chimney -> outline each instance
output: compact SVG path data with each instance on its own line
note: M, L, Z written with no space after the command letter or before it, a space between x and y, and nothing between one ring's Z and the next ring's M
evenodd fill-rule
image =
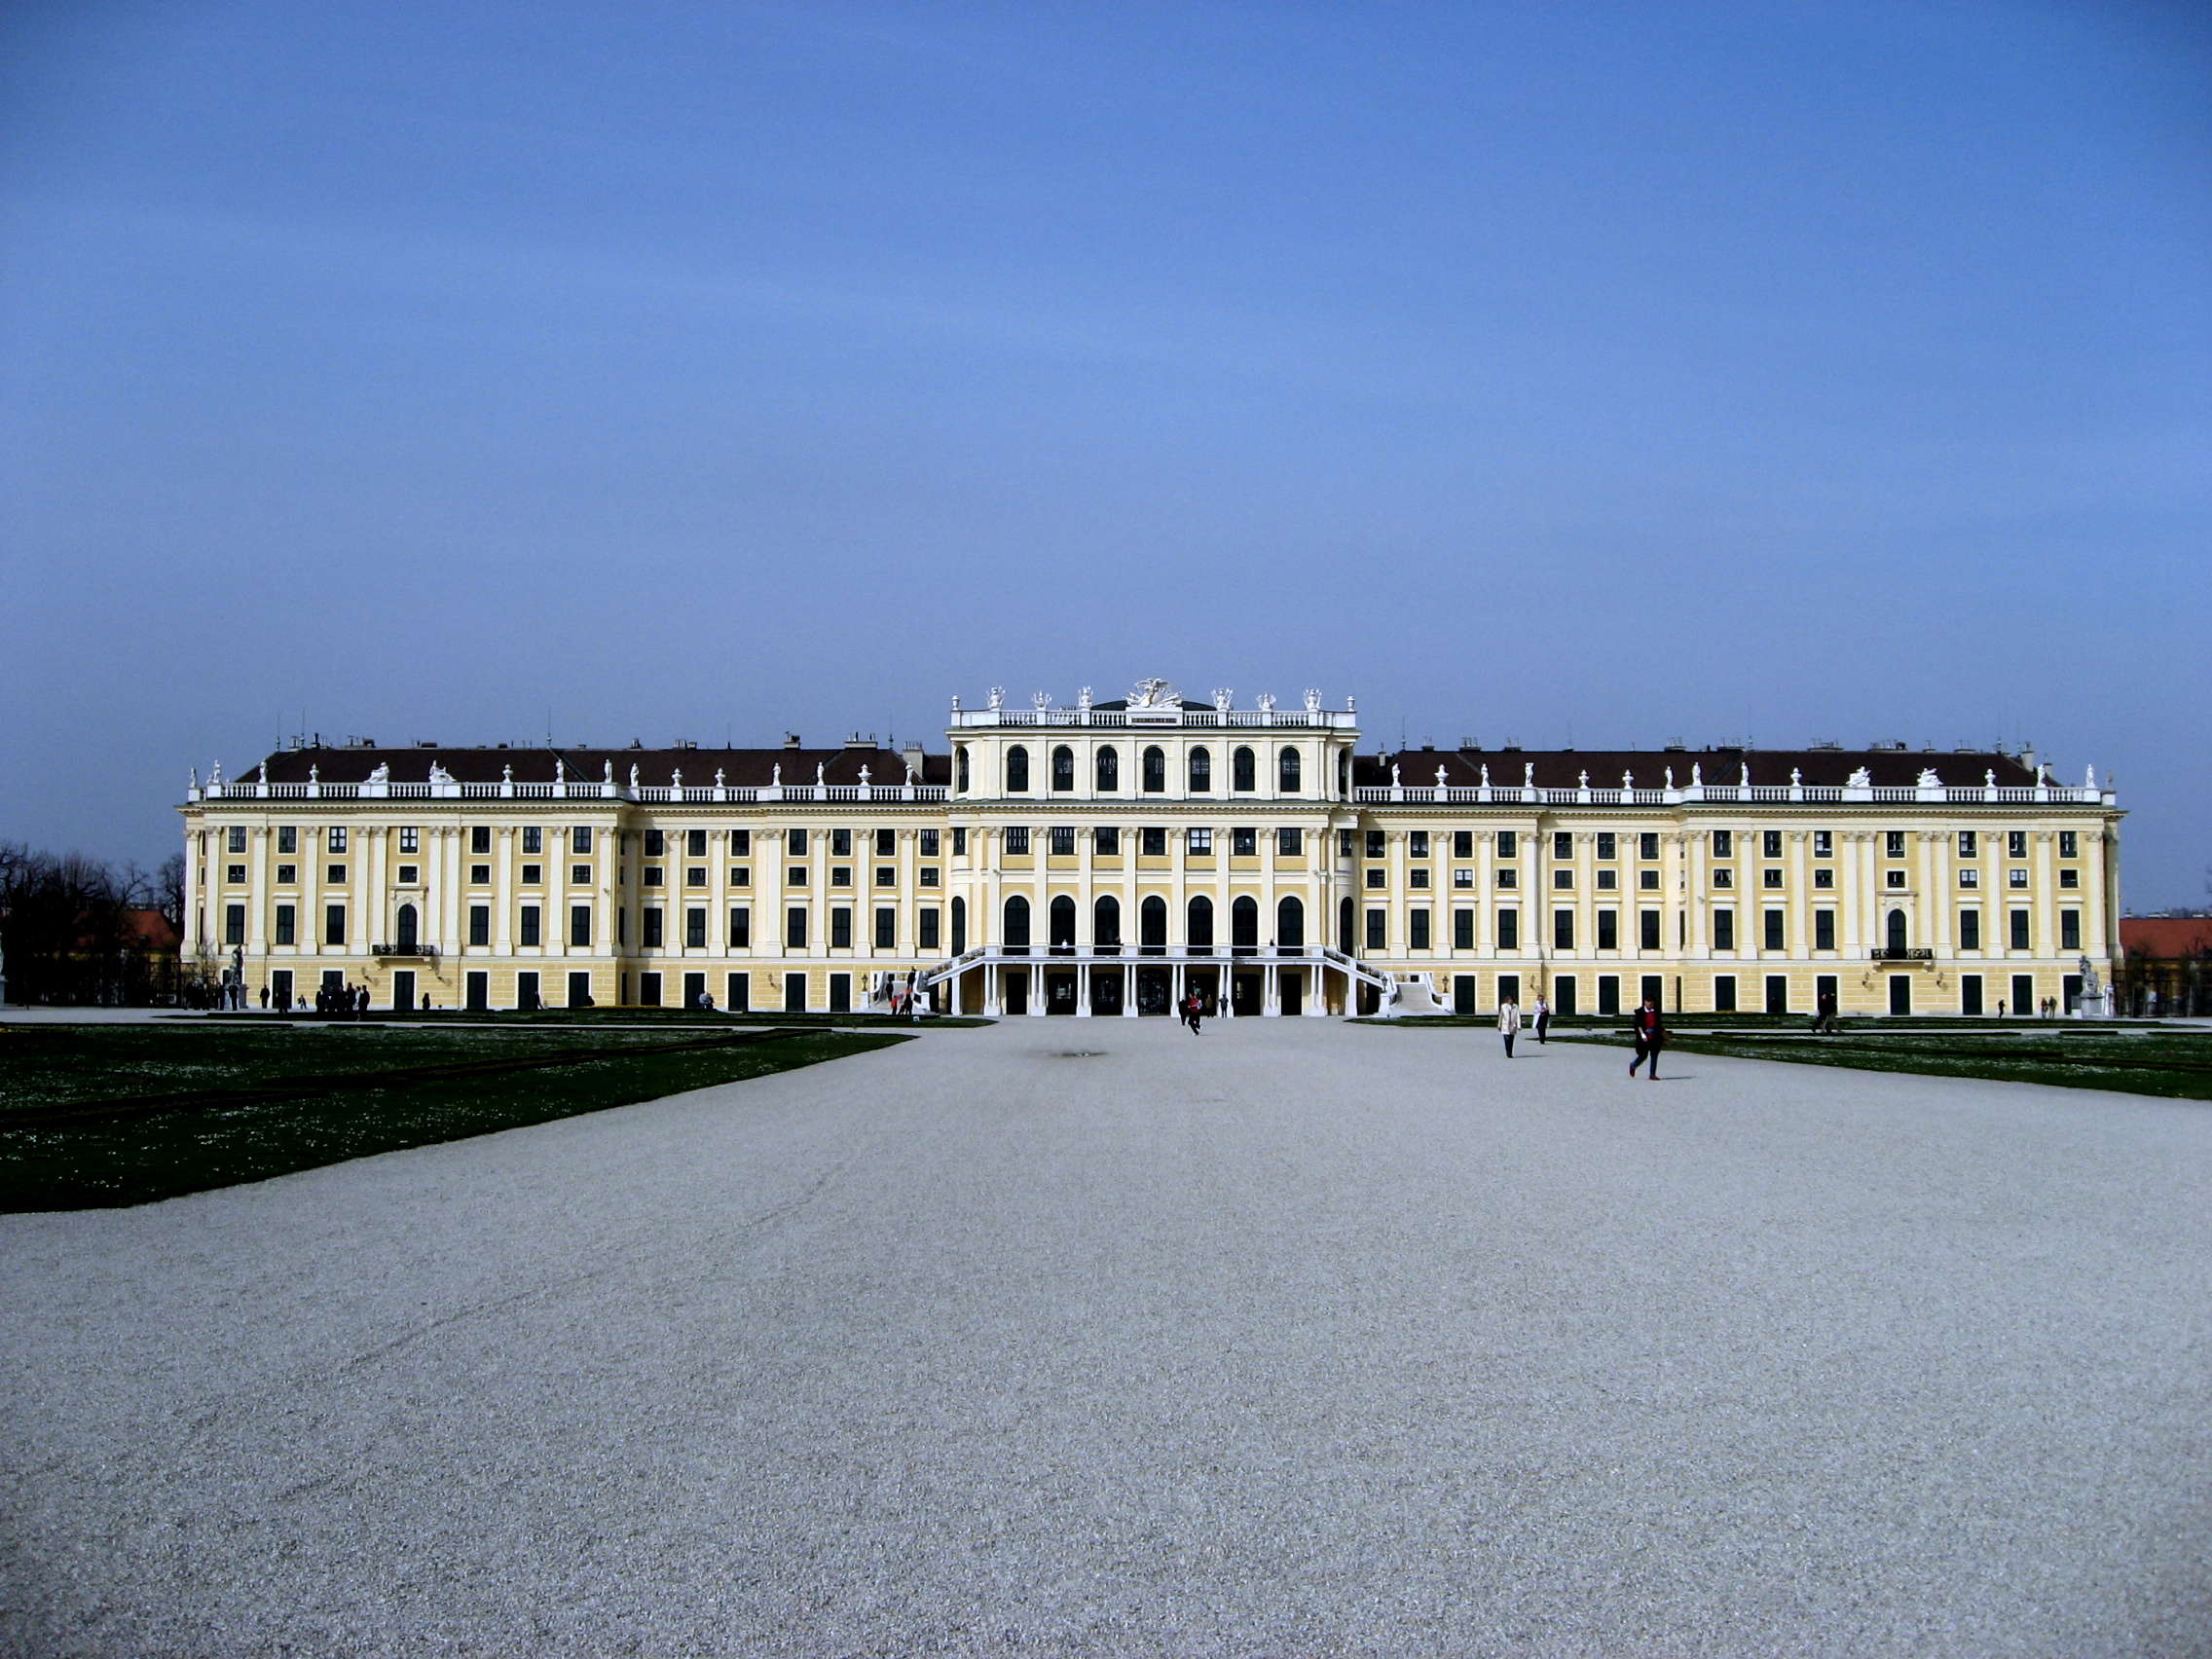
M787 732L783 745L785 751L797 751L801 746L800 735L794 732Z
M920 741L911 741L900 751L903 759L910 769L918 775L922 772L926 754Z

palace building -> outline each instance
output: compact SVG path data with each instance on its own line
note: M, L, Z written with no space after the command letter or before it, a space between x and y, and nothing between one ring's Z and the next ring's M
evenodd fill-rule
M1990 1014L2074 1000L2086 971L2109 983L2118 941L2118 807L2111 788L2057 786L2031 755L1905 749L1419 750L1362 755L1355 707L1185 699L1157 679L1113 701L951 704L945 754L863 743L771 749L296 746L187 791L185 959L231 966L283 1006L326 983L366 984L378 1007L687 1006L842 1013L912 987L947 1013L1127 1016L1163 1012L1194 988L1231 1016L1491 1009L1544 993L1560 1013L1614 1013L1653 994L1669 1012L1813 1012L1829 992L1845 1014Z

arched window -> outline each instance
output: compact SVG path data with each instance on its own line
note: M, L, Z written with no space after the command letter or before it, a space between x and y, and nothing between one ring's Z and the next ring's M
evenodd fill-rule
M1232 945L1236 954L1249 954L1256 952L1258 945L1258 908L1256 901L1248 895L1235 899L1232 908Z
M1209 898L1201 895L1191 898L1188 907L1187 944L1195 950L1210 950L1213 943L1213 906Z
M1064 744L1053 748L1051 758L1051 789L1055 792L1072 792L1075 786L1075 762L1072 749Z
M395 920L396 941L401 950L412 950L418 942L418 911L414 903L402 903L398 908Z
M1095 900L1093 919L1093 945L1098 948L1117 947L1121 946L1120 928L1120 912L1118 900L1111 896L1104 896Z
M1339 910L1339 949L1347 953L1352 952L1354 938L1354 902L1347 897L1341 900Z
M1095 762L1096 789L1100 793L1113 793L1119 790L1118 771L1118 751L1109 744L1097 752Z
M1025 746L1016 745L1008 750L1005 762L1007 793L1025 793L1030 789L1029 774L1029 758Z
M1142 792L1147 793L1163 793L1165 789L1165 763L1163 751L1158 745L1145 748L1142 756Z
M1296 748L1286 745L1280 751L1278 758L1279 791L1293 794L1301 790L1302 765L1300 753Z
M1233 790L1239 793L1248 793L1256 790L1256 757L1253 750L1247 747L1240 746L1234 751L1232 758Z
M1166 947L1167 932L1167 911L1164 900L1158 896L1145 898L1140 907L1140 948L1147 953L1162 953Z
M955 896L952 900L950 908L951 953L956 956L965 952L967 948L967 906L964 897Z
M1295 896L1286 896L1279 901L1276 933L1277 945L1288 947L1304 947L1304 912L1302 901Z
M1026 949L1030 942L1030 906L1026 897L1015 895L1007 899L1004 908L1003 945L1010 949Z
M1908 948L1908 931L1905 913L1900 909L1891 909L1887 919L1887 937L1889 949L1894 952L1900 952Z
M955 753L956 792L963 794L970 791L970 758L968 747L963 745L957 747Z
M1074 899L1063 895L1055 898L1051 902L1049 922L1051 946L1056 952L1064 951L1072 952L1075 943L1077 908Z
M1349 798L1350 791L1350 755L1348 751L1340 751L1338 756L1337 776L1337 798Z
M1189 791L1193 793L1206 793L1211 792L1211 765L1209 749L1199 745L1190 752L1188 762Z

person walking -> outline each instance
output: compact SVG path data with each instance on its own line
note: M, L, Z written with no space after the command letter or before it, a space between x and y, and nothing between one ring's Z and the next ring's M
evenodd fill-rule
M1649 1076L1652 1081L1658 1081L1659 1054L1665 1041L1665 1033L1660 1014L1652 998L1646 997L1633 1018L1632 1027L1636 1048L1636 1055L1628 1069L1629 1076L1633 1077L1647 1058L1650 1064Z
M1510 998L1500 1003L1497 1018L1497 1027L1501 1035L1505 1057L1512 1059L1515 1039L1521 1027L1521 1016L1517 1003Z
M1543 995L1539 994L1533 1006L1533 1028L1540 1046L1548 1045L1548 1027L1551 1016L1551 1010L1547 1000Z
M1203 1001L1195 988L1188 991L1182 1006L1183 1020L1193 1034L1201 1034L1201 1020L1203 1013Z

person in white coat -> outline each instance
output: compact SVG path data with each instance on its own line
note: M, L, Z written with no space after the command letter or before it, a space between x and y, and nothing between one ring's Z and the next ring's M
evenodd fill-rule
M1509 999L1502 1002L1498 1012L1497 1026L1502 1038L1505 1055L1509 1059L1513 1057L1514 1041L1521 1025L1520 1012L1515 1001Z

